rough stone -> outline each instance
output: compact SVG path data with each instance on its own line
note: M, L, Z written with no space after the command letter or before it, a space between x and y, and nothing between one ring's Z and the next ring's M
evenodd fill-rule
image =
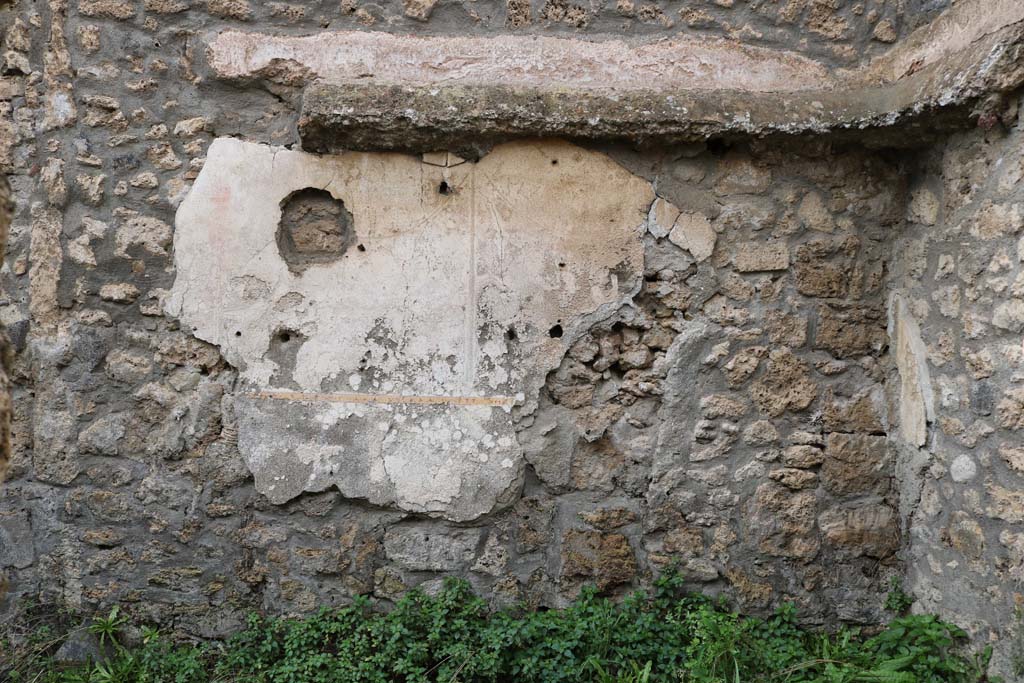
M428 20L433 9L436 4L436 0L403 0L404 12L406 16L424 22Z
M1015 388L1007 391L999 402L996 407L996 416L1000 426L1006 429L1017 430L1024 429L1024 388Z
M834 433L828 436L821 472L822 482L825 488L834 494L842 496L854 494L883 493L888 488L890 475L887 465L889 462L887 440L883 437L875 436Z
M864 503L849 507L841 506L828 509L819 516L818 523L829 543L849 553L882 559L892 556L900 546L900 537L898 519L892 508L886 505L873 503Z
M637 568L636 560L631 546L627 538L620 534L571 529L564 533L562 540L561 565L561 575L566 578L575 579L585 579L594 582L600 590L606 590L620 584L630 582L636 574Z
M980 524L964 511L957 511L952 515L948 530L950 541L953 547L967 558L973 560L981 560L985 550L985 537Z
M110 414L99 419L81 431L78 437L79 448L84 452L115 457L118 453L118 447L125 434L127 418L122 414Z
M737 270L741 272L752 272L786 270L789 266L789 251L785 244L746 243L738 246L733 262Z
M668 201L660 197L655 200L652 206L649 218L649 230L651 234L658 238L663 238L669 235L681 213L679 209ZM684 245L679 246L686 248Z
M1010 489L991 483L987 488L989 502L985 513L990 517L1003 520L1012 524L1024 523L1024 491Z
M384 537L384 549L388 558L406 569L414 571L455 571L463 568L473 561L482 535L480 529L448 529L432 525L422 525L408 526L403 525L389 528Z
M1010 301L1001 303L995 308L992 319L992 323L995 327L1012 332L1019 332L1024 331L1024 301L1015 299Z
M709 258L713 253L717 238L709 220L701 214L681 213L675 221L674 226L668 236L669 240L678 246L690 252L696 261L700 262Z
M882 313L870 308L849 306L842 310L823 304L818 310L818 322L814 338L814 347L829 351L839 358L845 358L878 353L889 344Z
M810 379L807 366L790 351L785 349L778 349L770 352L766 371L763 376L753 384L750 390L751 397L762 413L771 417L777 417L788 411L803 411L816 399L817 387Z
M78 12L84 16L97 17L102 17L116 19L127 19L134 16L135 10L131 3L123 0L78 0Z
M759 551L769 555L805 559L815 557L820 547L820 541L814 532L816 503L815 494L810 491L791 492L788 488L772 482L767 482L758 486L754 495L745 506L744 526L756 541Z
M788 467L805 468L811 468L821 464L824 460L824 451L820 448L815 446L814 445L794 445L783 449L781 459L782 463Z

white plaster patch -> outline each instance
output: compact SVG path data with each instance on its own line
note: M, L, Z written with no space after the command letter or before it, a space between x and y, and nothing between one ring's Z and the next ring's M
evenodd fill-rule
M174 247L177 278L166 307L196 336L219 346L226 359L238 369L245 389L236 401L240 449L261 491L276 503L335 485L347 496L458 520L477 518L507 499L522 475L523 455L514 433L513 411L531 413L546 373L557 366L570 344L594 322L630 299L639 286L643 267L642 236L654 194L649 184L600 154L561 142L520 142L501 146L478 162L444 167L396 153L351 153L323 157L224 138L211 144L205 165L177 214ZM278 250L276 237L283 199L300 188L326 189L351 212L357 245L332 262L315 264L300 273L290 271Z
M934 421L935 410L933 393L927 359L927 349L921 337L919 326L902 294L894 293L890 299L889 314L889 336L892 341L892 349L901 379L899 409L901 439L917 448L927 444L928 424Z
M951 464L950 469L950 474L953 480L958 483L962 483L973 479L977 473L977 466L972 458L964 453L956 457Z

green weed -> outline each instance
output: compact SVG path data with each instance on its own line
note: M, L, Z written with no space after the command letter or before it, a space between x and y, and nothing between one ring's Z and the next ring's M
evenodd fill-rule
M128 622L116 608L87 627L110 653L101 660L63 669L36 651L29 665L19 658L5 671L0 664L0 678L41 683L382 683L669 683L995 683L985 673L992 651L970 652L962 630L931 616L901 616L871 638L847 628L829 634L809 631L799 625L795 609L788 604L766 619L746 617L731 611L725 602L681 594L679 578L670 573L659 580L651 593L637 593L617 603L588 588L566 609L539 611L505 610L494 613L463 581L449 580L435 597L412 590L389 612L376 611L366 598L298 620L251 615L245 628L225 642L200 645L175 644L155 630L143 629L141 642L129 648L121 643L121 632ZM38 642L53 644L49 632Z

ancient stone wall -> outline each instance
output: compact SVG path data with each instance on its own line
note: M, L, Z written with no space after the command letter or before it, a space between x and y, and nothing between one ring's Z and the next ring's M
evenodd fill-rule
M911 184L906 233L897 241L891 310L900 391L892 399L899 404L904 420L894 436L899 448L902 507L909 530L907 565L913 591L921 600L920 608L960 620L980 641L995 643L999 663L1006 671L1024 666L1024 633L1021 628L1019 587L1024 566L1022 477L1024 473L1024 390L1020 389L1024 374L1024 236L1024 157L1021 152L1024 132L1019 122L1007 131L1001 128L956 136L927 155Z
M1008 634L1019 556L1020 383L1020 156L1014 109L997 96L984 101L983 130L931 142L931 151L890 151L824 138L749 140L745 134L664 146L534 140L482 145L480 159L438 149L319 156L302 152L300 112L311 81L337 67L299 36L349 29L454 37L565 36L615 42L611 53L658 65L653 39L730 38L685 54L699 67L681 72L679 88L709 77L708 91L742 83L765 101L804 88L834 89L836 67L867 62L945 8L943 2L712 1L575 5L569 2L250 3L243 0L21 0L0 5L0 163L18 200L5 264L0 314L15 353L12 467L0 493L0 567L12 580L4 614L29 595L90 612L119 602L132 615L209 638L234 630L250 609L297 614L367 593L386 600L449 575L464 576L495 603L564 604L587 582L621 595L676 562L696 590L728 593L748 612L794 600L811 622L877 623L891 578L908 573L925 606L971 623L981 639ZM414 74L438 82L472 69L449 57ZM917 49L878 67L898 79L921 68ZM507 40L505 58L543 85L547 78ZM971 590L954 597L950 572L968 577ZM890 119L888 94L870 103L881 121Z
M181 625L208 635L231 625L252 605L276 611L304 611L366 591L391 599L404 589L452 573L465 575L498 602L519 599L558 605L589 581L614 592L639 585L675 559L698 588L735 591L749 610L795 599L816 619L876 620L900 540L884 437L885 237L902 218L902 186L895 166L861 153L814 150L799 158L783 150L693 146L654 155L614 149L585 153L618 161L625 176L598 190L618 198L630 182L653 186L633 220L645 230L627 237L641 252L644 264L628 301L583 328L566 318L563 335L574 340L529 407L515 408L513 423L519 454L507 494L432 511L463 523L414 515L416 499L380 499L359 490L349 471L336 482L343 492L393 509L368 507L330 488L324 493L277 496L275 486L289 486L287 474L253 483L238 443L267 440L273 417L253 427L238 423L245 385L214 349L177 328L176 321L146 300L131 275L110 278L121 261L171 266L167 246L130 216L84 244L97 263L62 263L88 300L70 304L87 318L61 321L69 347L46 381L89 409L76 416L59 403L34 404L35 441L29 461L24 442L6 493L12 537L33 530L36 541L20 550L18 591L55 590L83 608L125 600L152 619L185 610ZM315 438L320 420L289 413L295 442ZM573 147L554 142L538 148L571 170ZM369 209L352 204L357 236ZM509 346L526 343L531 325L522 324ZM363 233L368 255L380 249L372 234ZM297 402L291 409L317 415L318 407ZM130 293L104 298L103 289Z

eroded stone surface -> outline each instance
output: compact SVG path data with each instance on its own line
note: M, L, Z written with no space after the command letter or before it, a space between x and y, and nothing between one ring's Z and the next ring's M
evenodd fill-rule
M479 162L441 167L396 154L349 154L326 158L221 138L211 145L207 162L176 217L175 257L178 273L168 306L198 338L217 344L249 389L235 400L241 452L255 475L258 489L276 503L336 484L346 497L464 520L483 514L509 499L522 473L522 451L516 439L512 410L531 412L541 382L587 325L632 296L642 269L641 235L654 194L650 186L602 155L559 142L514 144L500 147ZM282 201L306 187L328 191L350 211L355 245L335 260L309 263L298 273L283 260L276 237Z
M832 82L829 72L820 63L795 53L759 48L724 40L695 40L684 38L635 45L619 40L592 41L534 36L453 37L397 36L381 32L352 31L324 33L307 37L273 36L227 30L210 41L211 66L221 78L249 77L268 68L273 62L286 60L303 66L312 77L336 83L369 78L382 84L512 84L604 89L641 89L650 87L653 79L663 88L713 90L728 83L731 88L762 92L803 90L828 87Z

